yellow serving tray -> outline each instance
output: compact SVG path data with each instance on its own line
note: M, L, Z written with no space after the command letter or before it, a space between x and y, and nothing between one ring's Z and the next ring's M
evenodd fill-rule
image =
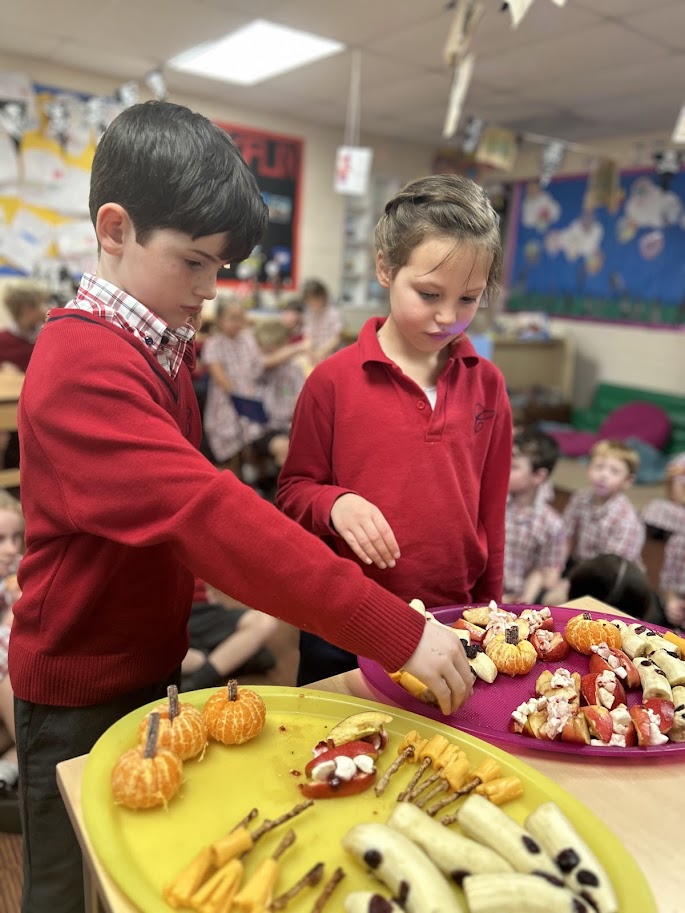
M154 703L128 714L101 737L89 755L84 772L82 800L86 828L98 857L117 885L143 913L168 913L171 909L161 897L162 888L204 846L224 835L255 806L260 814L251 828L288 810L302 800L298 785L314 745L340 720L353 713L374 708L391 714L389 747L379 761L380 776L393 759L403 734L415 728L425 737L439 732L463 749L475 766L487 757L499 761L505 775L517 775L524 783L524 795L505 808L519 822L543 801L552 800L558 804L606 868L617 893L621 913L658 913L653 896L635 861L614 834L580 802L530 766L486 742L410 712L362 699L313 690L282 687L253 687L266 701L268 720L260 736L241 746L228 747L211 742L203 760L185 762L183 787L166 809L132 811L113 804L110 786L111 771L119 755L135 744L139 721ZM297 841L283 856L278 892L286 890L319 860L325 863L325 881L340 864L347 874L326 906L326 913L343 910L343 899L351 890L376 889L387 895L340 847L340 838L355 822L386 820L399 793L417 768L406 763L379 799L372 789L357 796L319 801L290 823L264 835L246 858L246 874L274 850L289 826L296 828ZM307 889L288 905L289 913L309 912L319 888ZM214 689L181 695L181 700L201 707Z

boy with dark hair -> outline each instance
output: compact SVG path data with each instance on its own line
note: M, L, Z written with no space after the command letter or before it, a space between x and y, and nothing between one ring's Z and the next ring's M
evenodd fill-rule
M530 429L520 432L514 437L506 517L504 580L504 601L509 603L532 604L539 600L541 593L557 584L565 561L565 536L562 518L548 503L550 477L559 455L559 447L555 440L541 431Z
M90 206L100 251L97 275L85 275L74 302L52 313L37 342L24 385L19 416L27 548L18 575L23 594L16 605L8 664L15 694L24 854L23 913L83 911L81 856L56 785L55 764L88 751L101 734L126 713L166 694L167 685L179 682L195 575L245 604L317 633L392 670L404 666L434 690L446 714L467 698L473 679L460 641L451 629L432 623L364 576L359 567L336 557L328 547L282 515L229 472L220 472L199 453L200 419L191 379L194 357L192 320L216 293L217 270L246 256L258 241L267 223L267 210L254 178L226 133L200 115L168 102L150 102L127 109L104 132L93 161Z

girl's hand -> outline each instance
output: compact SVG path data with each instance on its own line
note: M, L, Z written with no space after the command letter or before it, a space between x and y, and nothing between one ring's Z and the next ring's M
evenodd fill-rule
M462 641L453 629L437 622L428 620L425 625L423 634L415 651L409 659L404 663L403 668L415 676L431 690L438 701L441 711L446 715L453 713L463 705L470 695L473 687L474 676L468 663Z
M392 530L382 513L377 507L360 496L348 492L336 500L331 510L330 519L336 531L358 557L367 564L374 564L380 568L394 567L400 556L400 550Z
M685 626L685 598L678 595L671 595L666 600L664 610L666 617L670 625L677 627L681 627Z

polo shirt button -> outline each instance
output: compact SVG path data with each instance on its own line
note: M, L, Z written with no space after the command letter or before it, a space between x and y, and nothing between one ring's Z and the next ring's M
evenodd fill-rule
M421 400L420 399L417 403L417 407L420 411L421 410L425 409L425 402Z
M151 336L147 335L144 337L144 341L147 346L152 346L153 342L153 340Z

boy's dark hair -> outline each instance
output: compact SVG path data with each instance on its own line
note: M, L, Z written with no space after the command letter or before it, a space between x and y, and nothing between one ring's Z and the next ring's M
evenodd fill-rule
M90 213L94 226L101 205L115 202L125 209L135 229L137 242L144 245L156 229L172 229L188 234L193 238L222 233L229 237L222 255L226 261L237 262L246 258L263 235L268 222L268 210L254 178L229 135L205 117L183 106L161 101L150 101L129 107L115 118L103 135L96 150L92 167L89 203Z
M539 430L532 428L521 431L515 435L513 442L514 449L530 460L533 472L543 468L551 475L559 456L560 449L556 440L549 435Z
M593 558L582 561L573 567L569 575L569 599L575 599L584 596L592 596L612 606L638 618L644 618L652 606L654 598L654 594L644 573L636 563L614 554L603 554Z
M327 286L321 281L317 279L310 279L305 282L302 291L302 299L306 302L310 297L321 298L328 300L329 294Z

